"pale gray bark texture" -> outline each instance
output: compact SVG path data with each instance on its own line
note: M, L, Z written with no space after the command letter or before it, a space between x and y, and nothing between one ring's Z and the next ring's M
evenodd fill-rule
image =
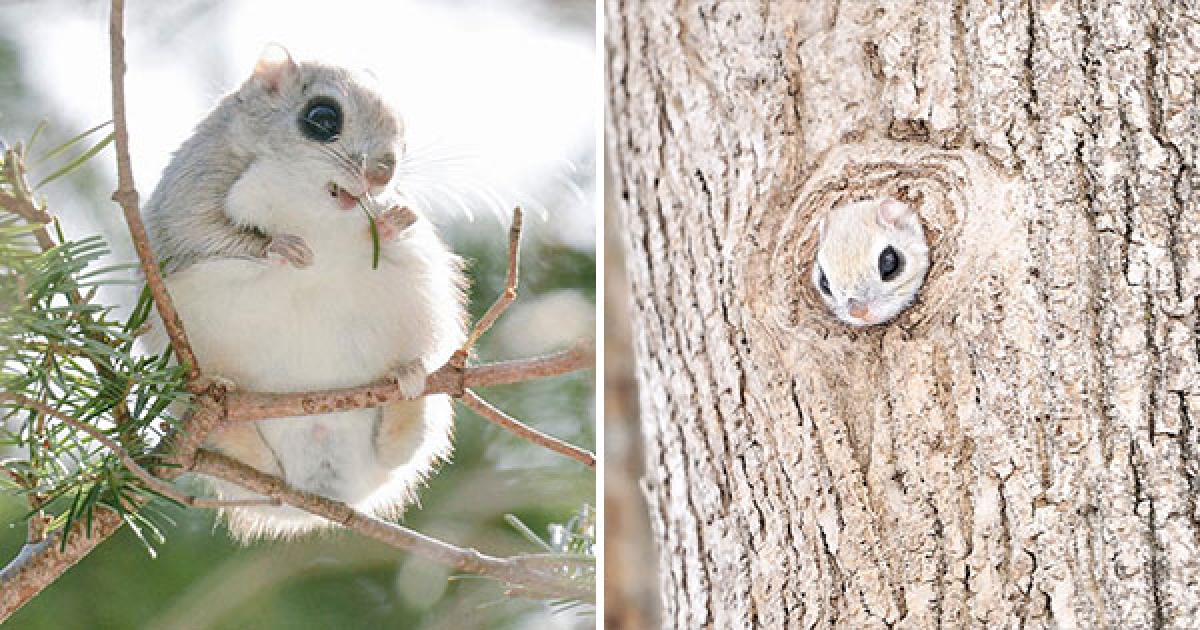
M1200 23L1195 5L1165 1L694 2L608 1L609 152L622 208L648 469L646 485L662 565L663 624L675 628L803 627L1200 628L1200 444L1196 301L1200 288L1200 105ZM815 220L840 201L891 194L917 203L932 244L933 267L918 304L888 326L852 331L827 315L809 284Z

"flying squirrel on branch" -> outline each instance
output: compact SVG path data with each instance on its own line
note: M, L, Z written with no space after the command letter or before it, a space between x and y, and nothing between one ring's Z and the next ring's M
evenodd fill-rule
M288 393L356 386L392 376L407 397L421 394L429 371L441 366L463 341L465 310L460 259L445 246L430 223L406 208L381 202L404 149L402 123L382 99L343 68L294 60L284 48L270 46L259 61L252 76L217 105L172 157L145 209L151 245L165 266L165 279L203 372L229 381L239 390ZM228 425L210 435L207 445L305 491L351 504L362 511L393 517L415 498L416 488L451 451L452 407L447 395L429 395L380 407ZM234 507L223 511L230 531L238 539L289 537L329 523L294 507ZM226 481L208 480L220 498L243 499L257 496ZM378 217L378 262L375 257L368 213ZM153 333L158 346L166 345L160 328Z

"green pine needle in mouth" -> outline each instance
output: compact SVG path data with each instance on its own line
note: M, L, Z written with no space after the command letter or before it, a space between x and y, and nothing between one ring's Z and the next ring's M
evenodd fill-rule
M356 198L357 204L363 211L368 219L373 248L372 255L372 269L378 269L381 253L381 241L379 233L376 214L365 204L362 198ZM337 183L332 181L327 184L327 189L331 196L335 198L339 196L340 189Z
M372 269L378 269L381 250L381 242L378 228L376 215L360 199L358 204L366 215L368 219L373 248L372 255Z

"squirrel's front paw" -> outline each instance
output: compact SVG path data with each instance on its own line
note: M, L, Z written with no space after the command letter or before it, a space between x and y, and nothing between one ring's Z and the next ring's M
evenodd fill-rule
M414 399L418 397L424 392L428 373L420 360L415 360L392 369L390 377L397 385L399 389L406 399Z
M381 213L376 220L376 225L381 241L388 242L395 240L402 232L413 225L417 220L417 215L409 207L396 205Z
M312 251L302 238L288 234L279 234L272 236L265 250L265 256L269 262L281 265L288 264L300 268L308 267L312 264L314 256Z

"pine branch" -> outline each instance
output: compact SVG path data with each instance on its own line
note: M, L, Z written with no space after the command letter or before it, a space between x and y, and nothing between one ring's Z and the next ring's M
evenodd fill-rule
M473 549L463 549L412 530L357 511L348 505L325 497L297 490L278 478L261 472L234 459L207 449L197 452L195 471L232 482L265 496L269 496L396 548L461 571L500 580L525 594L545 597L590 600L594 595L590 588L581 587L572 580L572 574L593 566L590 561L583 562L567 557L541 555L509 558L497 558L483 554Z
M25 163L25 151L19 142L15 149L6 149L4 153L4 174L12 189L12 194L0 190L0 201L4 207L35 227L33 233L36 241L44 253L58 246L44 225L53 221L53 216L35 204L32 192L28 184ZM116 375L113 367L108 361L92 356L86 356L103 380L111 380ZM96 287L86 295L73 288L67 292L67 298L73 306L83 305L91 302L95 295ZM127 403L121 400L114 409L114 420L118 426L123 426L132 418ZM107 345L111 341L102 335L89 331L88 338L102 345ZM124 442L128 436L122 434L121 438ZM17 293L24 298L24 290ZM79 138L90 132L84 132Z
M66 535L66 544L63 548L60 537L65 533L55 532L41 542L25 545L16 558L0 571L0 624L78 562L94 548L118 530L125 523L121 516L114 511L103 509L94 514L89 527L84 521L77 521Z
M272 506L280 505L277 500L250 499L246 500L218 500L192 496L181 492L168 483L146 471L122 446L95 427L88 423L61 412L45 404L20 394L5 392L0 392L0 403L9 402L14 403L22 408L31 409L45 415L51 416L70 426L87 434L98 441L118 457L127 469L155 492L186 506L200 508L215 508L257 506L267 505Z
M124 522L113 513L105 511L97 514L90 531L82 531L79 526L72 528L65 551L58 551L58 544L27 545L22 554L0 573L0 623L116 531ZM322 393L286 394L230 394L228 412L214 398L204 395L196 396L204 409L191 415L207 414L214 418L214 427L226 416L232 421L249 421L271 417L324 413L322 405L335 405L327 410L369 407L402 398L394 383L387 383ZM592 367L595 352L586 344L579 344L567 351L540 358L501 362L463 368L448 365L430 375L425 393L445 393L453 395L472 387L514 383L567 373ZM222 477L269 497L277 498L303 509L308 508L299 497L306 496L335 504L329 514L340 514L342 509L353 511L349 506L289 489L301 503L291 503L286 495L275 491L276 487L288 489L282 481L254 470L248 475L230 471L236 478L210 472L207 468L235 471L249 468L235 461L231 467L199 448L193 461L184 469ZM377 538L393 536L389 524L356 512L355 518L330 518L361 534ZM530 596L542 594L540 578L521 581L518 573L507 573L535 560L536 556L525 556L525 561L502 560L508 564L498 569L510 584L522 584L526 589L520 592ZM470 572L475 552L458 550L462 555L449 554L464 565L450 565ZM160 478L168 479L181 473L179 468L164 468L155 472ZM162 452L169 453L172 447L165 444ZM58 541L57 532L47 540ZM328 513L313 512L329 518Z
M37 227L33 231L35 239L42 251L47 251L57 246L44 225L53 221L53 217L35 204L25 178L23 147L18 143L17 147L4 149L4 178L12 185L12 192L0 191L0 203L5 209Z
M0 203L5 209L14 214L31 223L40 224L50 223L54 218L44 211L36 207L28 198L11 194L0 190ZM5 163L9 163L7 159Z

